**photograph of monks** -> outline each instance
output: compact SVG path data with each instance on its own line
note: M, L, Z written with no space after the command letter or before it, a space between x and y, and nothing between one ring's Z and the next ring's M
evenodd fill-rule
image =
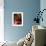
M12 22L13 26L23 26L23 12L13 12L12 17Z

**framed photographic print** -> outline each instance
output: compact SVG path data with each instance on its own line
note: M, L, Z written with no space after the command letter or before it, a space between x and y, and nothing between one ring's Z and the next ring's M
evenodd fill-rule
M12 26L23 26L23 12L12 12Z

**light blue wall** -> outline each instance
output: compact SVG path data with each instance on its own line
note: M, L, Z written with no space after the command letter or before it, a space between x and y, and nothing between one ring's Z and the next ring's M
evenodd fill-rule
M34 17L36 17L35 11L36 12L40 10L40 0L4 0L4 7L5 5L4 10L4 21L5 19L4 24L4 34L5 38L4 36L5 40L10 41L17 41L21 38L25 36L31 29L33 24L34 24L33 21ZM24 13L23 17L24 23L23 27L13 27L12 24L12 12L14 12L15 10L15 12L20 11Z
M40 25L41 25L46 27L46 11L44 11L42 16L43 18L43 23L41 20ZM46 9L46 0L41 0L40 3L40 10L43 11L41 10Z

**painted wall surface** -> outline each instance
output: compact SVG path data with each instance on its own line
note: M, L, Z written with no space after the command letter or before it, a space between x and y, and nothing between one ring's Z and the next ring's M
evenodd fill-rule
M46 27L46 10L43 12L42 18L43 16L43 23L41 20L40 25L41 25ZM46 4L46 0L41 0L40 3L40 7L41 11L44 9L46 9Z
M36 24L34 23L33 22L34 17L38 16L36 14L34 14L40 10L40 0L4 0L4 21L5 19L4 24L4 34L5 38L4 36L5 40L10 41L17 41L21 38L25 36L29 31L31 31L33 23L34 25ZM24 23L23 22L23 27L13 27L12 24L12 12L17 12L18 11L23 12L24 13L23 17Z

